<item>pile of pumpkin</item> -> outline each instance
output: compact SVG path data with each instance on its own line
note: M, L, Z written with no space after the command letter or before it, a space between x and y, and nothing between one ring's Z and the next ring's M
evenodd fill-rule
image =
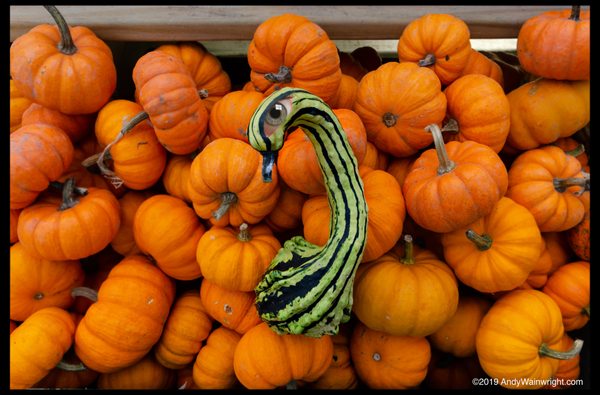
M249 83L235 90L219 60L198 43L165 44L140 57L131 74L136 87L130 98L114 98L117 71L109 47L86 27L69 27L54 7L47 7L59 25L39 25L13 42L10 49L11 92L10 179L10 387L15 388L336 388L469 388L473 378L491 378L496 386L539 388L549 378L579 378L581 342L568 334L585 326L590 315L589 160L583 148L589 133L589 11L548 12L528 20L520 29L516 66L471 49L468 25L452 15L430 14L413 20L398 40L398 61L383 62L371 47L342 54L319 26L300 15L284 14L265 20L256 30L248 50ZM333 336L278 335L259 319L254 304L254 288L283 242L295 234L321 246L328 240L329 208L314 149L301 130L291 130L279 155L271 184L261 181L261 156L247 142L248 119L266 95L283 86L299 86L321 97L338 115L358 161L369 211L366 250L355 277L353 317Z

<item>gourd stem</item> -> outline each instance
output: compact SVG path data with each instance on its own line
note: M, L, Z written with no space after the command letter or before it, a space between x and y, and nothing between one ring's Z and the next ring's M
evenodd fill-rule
M586 315L587 317L591 317L590 314L590 305L587 306L582 309L582 313Z
M579 21L580 19L580 10L581 6L579 5L573 5L572 7L571 14L569 18L570 20Z
M239 240L243 242L247 242L251 240L252 238L248 229L248 224L244 223L242 223L239 228L240 231L237 236Z
M265 73L264 78L270 82L277 83L289 83L293 80L292 79L291 69L284 65L281 65L278 72L276 73Z
M558 351L550 349L547 344L543 343L542 344L539 349L539 355L561 360L566 360L571 359L578 355L580 352L584 343L583 340L578 339L574 341L573 345L570 350L564 351Z
M568 187L575 186L583 187L582 191L586 191L590 190L590 177L570 177L568 178L554 178L553 183L555 190L559 192L565 192Z
M55 6L43 6L51 15L57 25L60 32L61 40L58 45L58 49L64 54L69 55L77 52L77 48L74 44L68 25L66 21L62 15Z
M441 129L442 132L447 132L451 133L456 134L459 132L459 127L458 122L454 118L450 118L447 122Z
M449 159L445 146L441 130L437 124L430 124L424 129L432 133L434 143L439 162L439 166L437 170L437 174L440 175L450 172L456 167L455 163Z
M87 369L83 363L73 364L66 362L62 360L56 365L56 369L57 368L64 371L73 372L78 372L87 370Z
M413 244L413 239L411 235L407 234L406 234L403 239L404 243L404 257L399 261L404 264L411 265L415 263L414 257Z
M492 245L492 238L486 234L480 235L476 232L469 228L466 232L466 237L475 244L478 250L483 251L488 250Z
M78 296L84 297L94 302L97 302L98 298L98 292L88 287L76 287L71 290L71 296L74 298Z
M149 117L148 113L144 112L140 112L131 119L122 129L114 140L107 145L97 158L96 162L103 176L111 181L115 188L119 188L123 184L123 180L117 176L115 172L111 170L106 166L105 162L108 158L110 148L119 141L138 124Z
M62 202L58 209L59 211L63 211L72 208L80 201L73 196L76 194L75 189L75 178L70 176L63 185L62 194ZM87 194L87 190L85 190L85 194L81 196L84 196Z
M221 194L221 204L217 210L213 211L212 215L215 220L218 220L225 214L232 204L235 204L237 201L237 194L230 192L225 192Z
M425 67L433 65L436 63L436 58L434 54L430 53L428 53L424 58L418 61L418 65L422 67Z
M382 120L386 127L391 127L395 125L397 121L398 116L392 113L388 112L387 112L383 115Z

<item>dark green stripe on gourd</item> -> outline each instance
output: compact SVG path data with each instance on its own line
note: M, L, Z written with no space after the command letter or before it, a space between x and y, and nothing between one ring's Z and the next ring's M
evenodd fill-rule
M306 91L293 88L284 88L275 92L265 99L257 109L250 121L248 135L250 144L267 158L263 163L275 160L277 151L282 147L286 131L294 127L300 127L307 135L314 147L323 174L331 212L329 241L322 247L316 246L297 236L285 242L256 288L256 305L260 316L274 330L279 333L303 334L316 337L337 333L340 323L349 321L352 304L353 280L365 247L367 226L367 210L362 181L359 175L357 163L345 133L333 112L322 100ZM263 167L263 178L270 180L270 172Z

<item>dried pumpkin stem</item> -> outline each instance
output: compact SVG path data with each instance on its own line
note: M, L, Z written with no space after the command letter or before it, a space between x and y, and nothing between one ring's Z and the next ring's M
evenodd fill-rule
M590 315L590 305L587 306L582 309L582 314L584 314L588 317L592 317Z
M436 58L434 54L430 53L428 53L424 58L418 61L418 65L422 67L425 67L433 65L436 63Z
M83 363L73 364L61 360L56 366L56 368L57 368L64 371L73 372L78 372L87 370L87 369Z
M568 178L553 178L553 185L556 191L561 192L565 192L568 188L573 186L577 186L582 188L578 193L580 194L586 191L590 190L590 177L570 177Z
M277 73L265 73L264 78L270 82L275 83L291 83L292 79L291 69L284 65L281 65Z
M385 126L389 128L393 126L397 123L398 115L388 112L387 112L383 115L382 120L385 125Z
M569 18L570 20L579 21L580 19L580 10L581 6L579 5L573 5L571 10L571 14Z
M68 25L66 21L62 15L55 6L43 6L49 12L56 23L60 32L61 40L58 45L58 49L64 54L69 55L77 52L77 48L74 44Z
M73 194L74 193L78 195L83 196L87 195L88 191L86 188L74 186L73 190ZM64 183L57 181L52 181L49 185L61 191L63 190L64 184Z
M95 290L88 287L76 287L71 290L71 296L74 298L79 296L84 297L94 302L97 302L98 298L98 292Z
M198 92L199 95L201 99L205 99L209 97L209 93L207 89L200 89Z
M244 223L242 223L239 228L240 231L237 236L239 240L243 242L247 242L251 240L251 236L248 228L248 224Z
M212 215L215 220L218 220L223 217L223 216L231 206L237 202L237 194L230 192L225 192L221 194L221 204L217 210L213 211Z
M413 244L413 239L411 235L407 234L403 237L404 245L404 256L400 261L401 263L411 265L415 263L414 257Z
M452 118L447 121L447 122L441 129L442 132L447 132L451 133L456 134L460 131L458 121Z
M63 185L62 194L62 202L58 209L59 211L63 211L71 208L78 204L79 200L75 198L75 194L76 195L84 196L88 194L86 189L84 194L75 192L76 187L75 184L75 177L69 177Z
M469 228L466 232L466 237L475 244L478 250L483 251L488 250L492 245L493 240L490 236L486 234L480 235L476 232Z
M432 133L434 143L436 151L438 157L439 165L437 170L437 174L440 175L450 172L456 167L455 163L449 159L445 146L441 130L437 124L430 124L424 129Z
M564 152L567 154L576 157L584 153L585 153L585 147L583 144L579 144L578 146L571 150L568 150Z
M566 351L558 351L550 349L547 344L543 343L539 349L539 355L561 360L566 360L571 359L577 356L580 352L583 346L583 340L578 339L574 341L573 345L570 350Z

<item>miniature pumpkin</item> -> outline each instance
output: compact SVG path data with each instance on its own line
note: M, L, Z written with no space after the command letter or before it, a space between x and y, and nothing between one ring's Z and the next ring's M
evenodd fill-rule
M469 28L464 21L450 14L426 14L410 22L403 30L397 45L398 56L400 62L412 62L424 67L431 67L443 85L448 85L458 78L465 67L471 53L470 34Z
M172 196L179 198L187 203L191 203L188 191L188 187L191 165L195 155L173 155L168 158L166 166L162 176L163 185L167 193Z
M272 211L278 200L280 189L278 185L278 177L274 167L272 183L263 183L262 172L263 157L248 144L232 138L219 138L208 144L194 159L191 165L188 192L192 201L195 212L203 219L209 219L213 225L222 226L231 225L237 227L243 223L254 224L259 222Z
M342 74L342 78L339 86L337 91L333 98L331 99L330 104L333 109L352 109L354 105L358 91L358 80L346 74Z
M209 136L213 139L224 137L228 137L248 142L247 131L249 121L253 113L264 98L264 94L253 91L240 91L242 90L228 93L215 103L211 112L209 120Z
M74 352L73 346L63 356L60 362L42 379L35 384L32 388L36 388L47 389L51 388L56 389L82 389L91 387L97 380L99 373L84 367Z
M533 215L541 232L559 232L572 228L582 220L585 214L585 208L581 196L589 188L588 180L582 175L580 162L557 147L551 145L526 151L517 157L508 171L508 189L505 195L528 209Z
M89 28L82 26L69 27L63 17L54 6L45 6L52 16L57 25L43 24L38 25L16 39L10 47L10 75L24 96L39 104L66 114L89 114L97 112L110 98L116 87L117 78L116 69L109 46L95 35Z
M590 262L590 211L588 210L585 214L581 222L580 222L572 228L567 231L567 240L569 245L575 254L581 259Z
M331 336L333 343L333 354L331 363L329 367L325 372L317 381L310 383L309 387L317 389L331 389L342 390L355 389L358 385L358 377L351 360L350 349L350 341L351 331L347 334L342 332L343 328L353 329L348 325L340 327L338 334Z
M10 243L11 245L17 242L18 242L18 235L17 231L18 223L18 219L21 210L17 209L16 210L10 209L10 213L9 217L10 223Z
M522 284L518 287L524 289L531 288L538 289L543 287L548 279L548 275L551 270L553 266L553 259L550 251L547 247L547 244L545 240L544 235L542 235L542 252L540 256L529 275L525 283Z
M79 324L75 333L75 352L85 366L101 373L115 372L140 361L159 340L175 294L174 282L142 255L133 255L124 258L112 268L107 278L101 285L97 293L97 301L90 306Z
M24 96L18 89L15 84L14 80L10 79L10 133L14 132L21 127L22 117L23 114L29 107L33 102Z
M383 151L378 149L374 144L367 140L367 147L365 156L362 163L363 166L367 166L372 168L375 170L386 170L389 164L391 159L389 155Z
M472 48L466 64L460 76L464 76L470 74L479 74L484 75L493 79L504 89L504 80L502 68L495 61L476 50Z
M205 279L221 287L236 291L253 291L264 274L267 268L281 247L280 243L266 224L259 224L250 227L244 223L237 230L231 227L212 227L203 234L197 243L196 260Z
M441 124L446 113L446 96L442 93L440 81L432 71L410 62L388 62L363 77L360 82L354 109L364 123L367 133L368 140L374 144L378 149L397 157L407 157L430 145L434 139L424 128L431 123Z
M351 357L359 377L369 388L378 389L405 389L417 387L425 378L431 355L430 345L425 337L399 336L371 329L361 322L357 322L351 337L350 346Z
M461 282L481 292L490 293L511 290L525 282L539 258L543 247L541 234L533 215L523 206L506 197L502 197L489 214L466 226L442 235L442 242L446 261L452 268Z
M579 142L572 137L563 137L565 138L560 138L554 142L552 144L557 146L562 149L568 154L576 157L580 162L583 168L587 165L589 159L585 149L585 145Z
M249 389L271 389L288 384L293 380L300 380L308 382L317 380L329 367L333 351L333 344L330 336L324 336L317 338L301 335L290 334L280 335L271 330L267 324L262 322L251 329L242 336L234 352L234 367L235 375L243 386ZM270 350L267 354L262 350Z
M22 125L38 123L45 123L57 127L65 132L74 144L84 139L88 134L93 124L94 119L92 115L84 114L76 114L70 115L48 108L36 103L32 103L22 115Z
M280 232L286 230L290 230L297 229L302 223L302 208L308 196L288 186L284 182L280 180L280 193L278 201L274 208L265 219L265 223L275 232Z
M134 220L137 210L142 203L153 194L149 191L129 191L119 199L120 212L121 216L121 223L119 229L110 244L113 250L123 256L125 256L142 253L135 240L134 233Z
M417 224L426 229L440 233L450 232L463 227L490 213L496 204L506 192L508 185L507 170L499 156L488 146L472 141L457 142L453 140L444 145L439 127L435 123L428 127L434 136L435 148L424 151L414 163L410 172L406 177L402 188L408 213Z
M32 314L10 334L10 389L25 389L30 388L45 376L58 364L62 357L72 345L75 328L75 324L70 314L58 307L46 307Z
M41 192L48 188L50 182L58 179L64 171L68 169L73 159L73 146L69 138L64 131L53 126L42 124L31 124L22 127L10 135L10 209L19 209L29 206L38 196Z
M572 358L564 360L559 360L559 366L553 378L558 379L555 386L553 381L551 384L544 387L544 389L567 388L572 385L575 385L574 380L578 379L580 375L580 355L577 355ZM573 348L574 340L566 333L565 333L562 340L562 347L559 347L559 351L567 351Z
M538 290L514 290L497 300L484 317L476 336L476 349L482 369L492 378L498 379L501 386L509 388L534 389L543 387L543 381L554 376L559 367L559 360L572 358L580 352L582 343L579 339L577 346L567 352L562 352L562 339L564 332L560 310L551 297Z
M431 252L413 245L411 235L404 235L404 249L396 248L375 261L359 264L354 284L354 299L353 310L360 321L370 328L396 336L426 336L435 332L449 319L454 315L458 305L458 287L456 279L451 269Z
M17 321L23 321L33 313L43 308L51 306L67 309L73 304L74 300L71 294L71 289L83 285L85 275L79 261L51 261L38 257L27 252L19 242L10 247L10 319Z
M590 10L581 12L580 5L574 5L571 9L556 11L547 11L526 20L521 27L517 39L517 54L521 67L529 73L542 77L557 80L589 80L590 76Z
M176 374L175 370L169 369L160 364L156 359L151 352L137 363L114 372L100 374L97 384L97 388L103 390L128 389L132 390L147 389L155 390L164 389L173 389L176 381Z
M321 98L326 102L332 99L338 89L341 79L340 61L336 45L322 28L303 16L289 13L269 17L257 27L248 48L248 63L251 69L250 74L251 81L262 92L266 95L287 86L291 86L304 89Z
M154 353L157 361L164 366L170 369L180 369L184 367L194 360L196 356L201 349L202 343L208 336L212 328L212 319L206 312L203 306L198 293L196 290L189 290L178 296L173 305L166 322L160 339L154 349Z
M385 170L394 177L397 181L400 187L402 188L405 178L412 168L413 163L415 162L419 155L414 155L414 156L402 158L392 158Z
M63 200L54 197L36 203L26 208L21 212L17 230L20 241L25 249L32 253L49 260L74 260L87 257L100 251L107 246L117 233L120 225L120 216L119 203L115 196L107 190L92 187L85 189L77 188L71 177L62 187Z
M199 389L228 389L232 388L236 385L237 381L234 370L234 352L242 336L235 331L222 326L217 328L211 332L206 340L206 344L201 348L195 360L192 371L194 384Z
M165 149L172 153L180 155L188 154L196 150L200 145L207 131L209 113L200 97L194 81L188 69L181 59L164 52L155 50L143 55L136 63L132 72L132 76L136 89L139 93L139 102L148 116L154 128L156 136Z
M578 261L563 265L549 277L542 291L551 297L560 309L565 330L570 331L584 327L590 319L590 290L591 286L590 269L590 262Z

